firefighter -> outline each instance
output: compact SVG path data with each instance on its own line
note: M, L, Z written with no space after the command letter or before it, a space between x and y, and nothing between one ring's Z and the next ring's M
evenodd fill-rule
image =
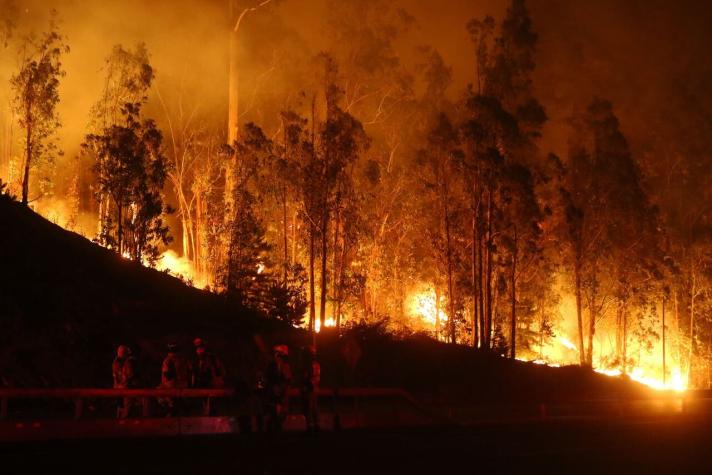
M302 364L301 393L303 408L303 412L307 426L307 430L311 432L319 430L318 393L320 383L321 369L315 346L312 345L302 348Z
M198 337L193 340L195 354L192 366L191 387L196 388L222 388L224 385L225 375L225 371L221 361L214 353L208 351L206 343L203 339ZM211 404L211 399L207 398L203 403L203 415L211 415L212 411Z
M170 343L167 347L167 354L162 363L160 388L167 389L180 389L189 387L190 377L190 366L188 361L180 354L178 345L174 343ZM171 416L175 415L176 407L176 402L175 398L162 398L158 401L166 410L166 415Z
M137 387L136 364L129 347L124 345L119 345L117 349L117 353L112 365L113 385L114 389L129 389ZM129 417L133 403L132 398L124 397L119 404L117 410L117 418L125 418Z
M289 395L289 389L292 378L292 373L289 361L289 350L287 345L278 345L274 347L274 356L267 368L265 379L266 403L269 418L268 423L268 430L274 432L282 430L283 425L288 413Z

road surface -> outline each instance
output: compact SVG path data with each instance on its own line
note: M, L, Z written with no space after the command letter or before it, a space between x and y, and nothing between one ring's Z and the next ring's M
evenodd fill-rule
M646 420L536 421L512 423L491 423L462 427L427 427L404 429L367 429L311 434L302 433L237 435L182 438L103 440L82 440L3 444L0 448L0 474L34 473L55 474L186 474L207 475L230 474L374 474L549 473L659 473L663 474L712 473L712 422L708 417L664 416Z

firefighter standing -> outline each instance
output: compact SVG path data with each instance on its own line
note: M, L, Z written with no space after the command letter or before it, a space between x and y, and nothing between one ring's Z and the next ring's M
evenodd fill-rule
M113 385L114 389L128 389L137 387L136 364L131 352L130 348L124 345L120 345L117 349L117 353L112 365ZM130 415L132 403L132 398L124 397L119 404L117 411L117 418L126 418Z
M206 343L200 337L194 340L195 357L192 366L191 386L194 388L220 388L224 386L225 374L224 368L218 357L214 354L207 351ZM207 398L203 404L203 415L211 415L212 411L211 404L211 399Z
M292 378L291 368L289 362L289 353L287 345L278 345L274 347L274 357L268 366L265 377L265 381L266 403L269 417L268 424L269 431L281 431L283 425L288 413L289 393L289 388Z
M190 363L180 354L178 345L172 343L167 346L167 354L162 363L160 388L167 389L179 389L188 387L190 380ZM162 398L158 401L165 407L168 416L175 415L176 407L176 402L175 398Z
M303 408L303 412L307 426L307 430L312 431L319 431L318 392L320 383L321 367L317 357L316 348L313 346L307 346L302 350L303 359L302 364L301 393Z

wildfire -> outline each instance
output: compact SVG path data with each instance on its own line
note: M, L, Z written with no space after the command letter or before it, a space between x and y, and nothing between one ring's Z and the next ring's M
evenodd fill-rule
M328 317L325 319L324 326L326 328L332 328L336 326L336 322L334 318L332 317ZM317 318L315 324L315 330L318 334L321 330L321 323L320 319Z
M632 380L656 390L662 391L669 390L680 392L686 391L687 387L685 379L679 366L673 367L672 372L663 379L662 371L663 370L650 363L649 367L635 366L627 371L625 375ZM550 345L547 349L547 355L554 355L554 358L548 357L546 359L538 358L531 360L524 358L517 358L523 361L541 365L546 365L552 367L560 367L560 361L566 361L565 356L556 350L556 348ZM619 368L612 368L606 367L599 362L598 366L594 367L594 371L600 374L610 377L622 377L625 373ZM577 353L578 355L578 347L563 335L556 337L555 342L560 346ZM571 364L577 363L572 360Z
M631 379L656 390L671 390L679 392L684 392L687 388L679 368L674 368L670 379L665 381L658 377L648 375L644 369L640 367L634 367L627 375ZM622 371L618 369L600 369L593 369L598 373L613 377L619 377L623 375Z
M631 334L627 336L627 351L622 351L620 330L615 321L609 318L601 321L597 327L593 341L593 368L597 373L611 377L625 377L656 390L669 390L681 392L688 388L687 376L682 369L686 367L680 356L680 351L675 349L674 339L669 336L675 330L668 327L668 338L664 347L662 340L653 341L651 346L641 346ZM520 359L538 364L545 364L549 366L570 365L580 364L581 349L572 341L578 334L575 299L562 284L560 288L561 299L558 308L558 315L554 316L553 332L556 336L543 339L528 352L521 351ZM666 369L663 368L663 353L667 359ZM623 359L627 361L626 368L622 363Z
M177 253L171 250L168 250L160 256L156 266L157 270L165 271L174 276L191 282L197 287L201 287L201 284L206 284L203 282L197 282L194 270L193 263L189 260L183 257L178 256Z
M575 344L574 344L568 339L566 337L560 336L558 340L563 346L571 350L578 352L578 349Z
M412 316L416 317L423 323L429 326L436 326L439 320L440 323L447 321L447 316L443 309L439 307L435 290L431 288L412 294L410 298L408 307Z

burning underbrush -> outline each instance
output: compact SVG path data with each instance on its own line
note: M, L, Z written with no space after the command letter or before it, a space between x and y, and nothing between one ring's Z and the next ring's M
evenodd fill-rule
M233 384L251 384L255 369L265 361L264 348L276 341L285 341L295 348L311 339L309 334L257 318L244 309L226 307L222 298L183 285L171 278L122 259L79 236L63 230L17 204L0 202L0 223L12 223L11 232L0 234L0 254L7 269L0 277L0 302L12 312L0 315L0 371L6 378L5 384L24 386L102 386L110 384L110 365L116 343L127 343L134 347L148 376L159 366L168 339L188 342L196 334L206 337L227 364ZM618 378L607 378L578 367L555 368L517 363L487 352L474 352L466 346L444 344L426 336L396 338L383 327L352 325L339 336L334 330L321 332L318 341L325 385L403 387L424 400L470 404L480 401L572 399L620 394L641 394L638 387ZM423 311L431 307L425 295Z
M599 327L594 339L593 366L595 372L610 377L625 377L656 390L685 391L688 387L688 376L681 357L684 353L684 339L672 328L667 328L668 335L664 350L661 338L654 338L651 342L639 343L630 337L627 346L627 355L624 365L620 350L620 335L616 334L615 326L604 321ZM555 322L545 335L532 339L519 347L517 359L551 367L577 365L581 363L573 297L562 288ZM432 285L420 284L412 287L404 300L404 322L399 322L398 330L407 329L406 334L424 334L441 341L447 341L446 333L449 322L446 297ZM42 201L36 205L37 210L50 221L89 238L95 231L91 217L75 213L67 201L55 199ZM209 285L209 278L195 272L194 262L180 255L172 249L166 249L156 261L155 268L178 278L188 285L198 288L204 288ZM345 310L340 319L343 326L351 326L365 320ZM338 324L332 310L323 321L326 328L333 328ZM317 333L323 330L318 308L314 326ZM308 311L304 316L302 327L309 329ZM534 328L533 333L542 333L540 329Z
M612 319L602 320L593 339L593 368L595 372L612 377L625 377L656 390L685 391L688 387L688 377L685 373L682 359L684 340L675 327L669 328L667 323L663 331L663 321L656 322L660 331L652 337L644 340L638 339L631 335L622 336ZM548 338L541 339L538 345L534 345L521 352L518 359L548 366L578 365L582 363L582 357L579 349L577 328L574 297L562 291L563 295L558 308L559 317ZM659 336L666 335L664 340Z

